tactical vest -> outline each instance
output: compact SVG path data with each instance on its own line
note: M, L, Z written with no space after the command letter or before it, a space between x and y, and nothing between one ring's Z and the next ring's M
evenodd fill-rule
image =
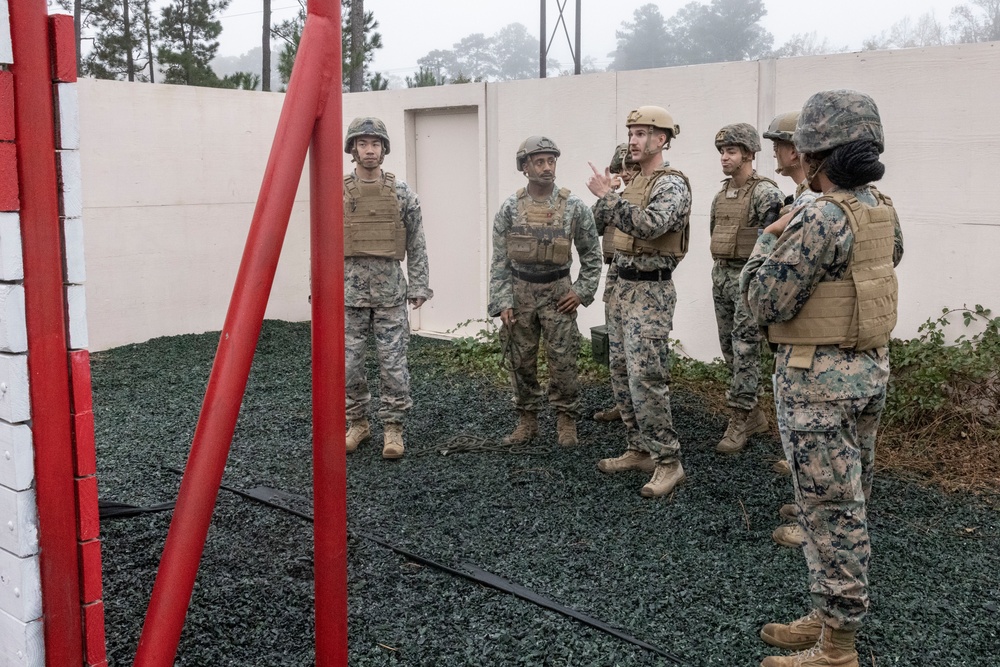
M344 177L344 243L345 257L359 256L392 258L401 261L405 258L406 246L406 231L402 221L399 202L395 190L395 178L393 174L386 172L381 182L365 183L350 175Z
M640 239L626 233L615 227L609 227L605 232L605 238L610 232L613 249L626 255L640 255L644 254L664 256L673 256L678 263L683 259L688 250L690 230L690 210L685 214L683 229L679 231L671 231L652 239ZM635 175L620 197L644 210L649 205L652 190L659 178L671 175L681 176L690 193L690 183L687 177L680 171L671 167L661 167L647 177L639 173Z
M714 259L749 259L759 234L759 228L749 226L753 191L763 181L778 187L771 179L758 176L755 171L745 184L737 190L734 197L728 196L731 179L725 181L713 204L715 221L711 238L710 251Z
M816 203L832 202L839 206L847 216L855 240L844 279L836 281L820 282L796 316L788 321L767 326L768 337L771 342L803 346L802 350L793 350L792 366L808 368L816 345L838 345L843 348L864 351L887 345L897 319L897 280L893 265L895 211L889 198L873 190L879 202L875 207L867 206L848 193L837 192L817 198Z
M574 231L575 221L571 226L568 235L563 222L570 192L567 188L562 188L558 191L555 205L551 206L548 202L537 202L528 195L524 187L517 191L517 218L507 234L507 254L509 259L524 264L532 264L562 266L571 261L571 237Z

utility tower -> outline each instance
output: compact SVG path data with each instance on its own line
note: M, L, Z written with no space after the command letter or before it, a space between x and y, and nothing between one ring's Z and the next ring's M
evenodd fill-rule
M575 0L575 17L574 28L575 40L571 39L565 19L565 9L570 0L554 0L559 12L551 33L548 32L546 17L548 0L540 0L540 51L539 78L546 78L546 66L547 56L561 24L574 64L574 74L581 74L581 8L582 0Z

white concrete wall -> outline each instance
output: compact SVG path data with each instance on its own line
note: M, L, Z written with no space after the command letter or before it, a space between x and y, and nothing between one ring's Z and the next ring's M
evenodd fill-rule
M697 66L491 84L476 84L344 95L344 124L357 115L377 115L386 122L393 145L384 167L435 196L427 210L446 210L440 192L460 200L460 210L477 212L476 217L424 216L432 246L431 283L439 303L455 321L485 316L489 228L500 202L524 182L512 163L517 144L527 135L542 133L556 140L562 151L556 181L591 203L594 199L585 187L589 161L605 166L615 145L625 139L624 117L639 104L665 105L682 128L666 158L689 175L694 191L691 252L675 274L679 298L674 334L689 354L706 360L719 354L711 302L708 208L722 176L712 139L721 125L744 120L763 128L775 113L798 108L813 91L848 86L871 93L880 106L887 135L887 176L879 187L893 198L901 215L907 252L899 271L902 298L897 336L914 336L918 325L944 307L978 303L1000 309L1000 279L992 268L994 248L1000 246L1000 223L989 195L992 171L973 166L1000 147L1000 126L995 119L1000 90L989 82L1000 80L1000 43ZM90 348L96 350L158 336L221 329L282 99L282 95L84 80L80 86ZM302 181L267 314L271 319L308 320L308 182ZM422 113L475 112L480 144L471 146L468 130L448 149L448 131L425 144L413 136ZM457 168L477 170L478 187L448 188ZM579 319L583 331L604 321L599 298ZM477 270L446 258L470 251L482 258ZM451 292L450 285L479 283L479 299ZM757 164L761 173L774 177L769 141ZM451 226L475 225L479 236L446 233ZM782 189L792 191L791 180L775 177ZM437 309L433 333L445 330ZM475 152L474 168L459 154ZM428 169L427 149L440 168ZM441 238L463 240L443 249Z

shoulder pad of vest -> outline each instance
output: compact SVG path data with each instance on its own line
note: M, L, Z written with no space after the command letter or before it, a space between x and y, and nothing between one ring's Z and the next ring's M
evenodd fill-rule
M517 199L525 198L526 194L526 189L527 188L523 187L517 190L515 195Z
M567 201L571 193L570 189L566 188L560 188L558 192L558 197Z

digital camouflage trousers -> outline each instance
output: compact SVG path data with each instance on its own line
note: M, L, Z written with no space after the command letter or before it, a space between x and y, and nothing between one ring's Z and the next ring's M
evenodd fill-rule
M407 360L407 351L410 333L406 303L396 306L371 308L345 307L345 351L346 417L348 421L355 421L366 417L371 398L365 368L366 345L369 333L373 333L375 341L380 373L380 405L377 416L385 423L402 423L405 413L412 405L410 394L410 379Z
M724 266L717 260L713 265L712 274L713 296L719 339L724 359L732 374L730 387L727 393L727 402L732 407L747 410L755 407L760 386L761 364L760 359L762 335L761 330L744 302L739 286L739 279L742 266Z

